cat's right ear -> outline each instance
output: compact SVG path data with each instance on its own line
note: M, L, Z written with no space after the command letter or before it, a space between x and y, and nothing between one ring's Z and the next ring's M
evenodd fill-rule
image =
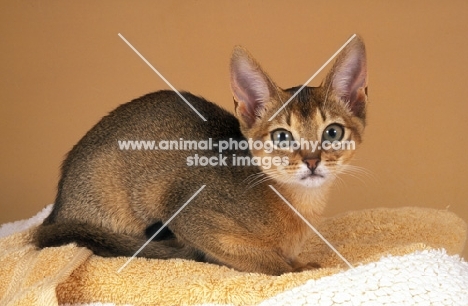
M238 118L245 126L249 128L253 126L257 120L261 118L265 113L268 103L271 99L271 94L275 89L275 85L272 83L267 75L249 53L247 50L240 46L236 46L233 51L230 64L230 68L231 88L235 104L235 111Z

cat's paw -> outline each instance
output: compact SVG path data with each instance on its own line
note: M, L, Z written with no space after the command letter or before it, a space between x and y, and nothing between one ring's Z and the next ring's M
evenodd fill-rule
M315 262L308 262L308 263L295 268L294 271L295 272L301 272L305 271L318 269L322 267L317 263Z

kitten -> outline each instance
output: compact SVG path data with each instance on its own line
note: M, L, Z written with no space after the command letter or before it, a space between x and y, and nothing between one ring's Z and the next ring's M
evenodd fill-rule
M268 185L273 185L310 223L317 223L324 208L327 193L335 178L352 158L354 150L323 148L315 150L293 147L293 141L305 140L333 144L345 140L360 143L365 124L367 97L367 74L365 48L361 39L357 36L342 51L320 87L305 87L288 105L269 120L286 101L298 91L299 87L283 90L276 85L246 50L239 46L234 49L230 63L231 85L235 106L235 116L214 104L187 92L181 93L208 121L203 121L173 91L161 91L149 94L120 106L102 119L69 152L63 164L54 209L35 234L35 244L41 248L61 245L73 242L90 249L99 256L131 256L145 243L147 236L167 221L201 186L206 185L168 225L161 237L150 242L137 256L162 259L181 258L220 264L242 271L276 275L313 268L316 264L299 262L297 256L312 231ZM207 141L211 138L211 143L256 141L265 144L264 148L255 147L245 150L234 146L221 152L215 145L207 149L165 150L127 150L119 148L119 141L131 140L180 141L184 140ZM219 165L202 166L203 156L205 162L210 158ZM239 160L252 165L237 166L233 164ZM275 143L274 147L266 150L266 143Z

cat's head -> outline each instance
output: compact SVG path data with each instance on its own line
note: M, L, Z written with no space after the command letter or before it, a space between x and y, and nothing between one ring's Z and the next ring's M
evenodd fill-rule
M296 87L284 90L277 86L247 51L241 47L235 47L231 60L231 86L235 104L236 115L240 122L241 130L245 137L265 144L263 148L251 150L252 155L260 159L277 156L276 163L261 163L265 174L278 182L314 188L331 181L343 170L354 155L356 147L361 141L365 123L367 100L367 71L365 47L360 37L355 37L342 51L320 87ZM282 107L293 95L294 97L283 109Z

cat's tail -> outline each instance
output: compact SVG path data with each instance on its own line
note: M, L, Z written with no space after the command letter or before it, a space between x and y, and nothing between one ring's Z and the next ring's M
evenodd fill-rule
M39 248L52 247L64 245L70 243L75 243L79 246L88 248L95 254L103 257L132 256L142 247L146 240L128 235L113 232L104 228L98 227L89 224L64 222L62 223L55 223L43 224L39 226L34 234L34 244ZM198 261L203 261L204 256L201 252L174 239L169 240L157 241L152 241L135 256L140 257L165 259L174 258L190 259Z

